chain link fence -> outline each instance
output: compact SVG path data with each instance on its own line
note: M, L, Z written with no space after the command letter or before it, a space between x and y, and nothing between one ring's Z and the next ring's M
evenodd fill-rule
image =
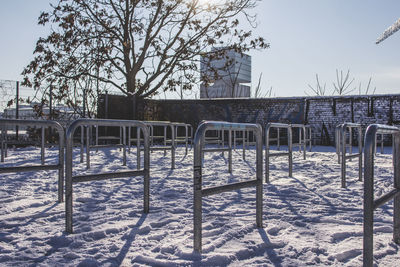
M4 113L5 109L10 108L16 108L17 92L17 81L11 80L4 80L0 79L0 114ZM19 85L18 92L18 96L20 105L27 104L27 101L34 101L36 91L31 88Z
M69 98L70 105L68 105L67 97L64 99L57 98L58 92L55 92L58 87L52 86L45 86L38 89L34 89L30 87L22 86L20 82L13 80L4 80L0 79L0 117L7 118L17 118L17 114L19 119L31 119L39 117L49 119L72 119L83 116L88 115L90 110L91 115L90 117L94 116L97 109L97 98L95 94L87 95L86 92L91 90L87 90L74 87L73 99ZM18 111L17 108L17 102L18 104ZM51 90L53 87L53 93Z

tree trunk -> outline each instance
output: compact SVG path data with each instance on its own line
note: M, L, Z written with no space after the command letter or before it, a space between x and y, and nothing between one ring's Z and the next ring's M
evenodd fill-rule
M137 99L136 95L132 95L128 97L128 101L130 104L130 112L129 119L132 120L137 120Z

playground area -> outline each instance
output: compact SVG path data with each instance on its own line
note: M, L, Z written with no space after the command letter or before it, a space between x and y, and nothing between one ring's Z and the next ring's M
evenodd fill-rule
M171 168L171 151L150 151L150 190L149 213L143 213L143 176L76 183L73 188L73 235L65 231L65 204L57 202L58 188L57 170L48 170L1 174L0 182L0 265L7 266L31 265L46 266L66 265L81 266L296 266L312 265L319 266L361 266L363 262L363 182L358 181L359 176L358 162L355 158L347 162L346 173L346 189L341 186L341 167L334 147L314 146L305 160L297 148L293 148L293 161L292 178L288 174L288 160L283 157L270 158L269 163L269 183L265 183L263 176L262 228L256 226L256 188L252 187L202 197L202 253L194 252L193 241L193 161L193 147L187 151L182 143L175 150L175 169ZM202 171L202 187L220 186L230 183L247 181L256 177L256 146L248 146L245 159L239 145L232 153L232 173L228 172L228 152L204 152ZM73 152L73 175L89 175L101 172L127 171L137 168L136 149L127 154L124 167L123 150L114 146L91 151L89 170L85 161L81 162L79 147L74 147ZM400 260L399 246L393 242L393 200L374 211L374 263L384 266L396 266ZM383 153L379 149L375 157L375 197L379 198L393 188L392 147L385 146ZM41 162L40 147L29 146L24 148L8 148L8 155L2 166L21 166ZM45 164L57 164L59 151L57 146L45 150ZM280 150L286 150L287 146L281 145ZM271 144L271 151L278 148ZM219 146L209 145L211 149Z

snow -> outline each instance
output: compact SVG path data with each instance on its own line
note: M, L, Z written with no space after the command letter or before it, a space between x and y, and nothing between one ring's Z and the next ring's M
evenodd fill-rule
M57 171L44 171L0 175L0 266L57 266L61 265L80 266L242 266L298 266L311 265L362 266L363 218L363 183L358 181L358 164L356 159L348 163L347 188L341 188L340 169L334 149L330 147L315 147L312 152L307 152L307 160L302 160L302 153L294 153L293 178L288 177L288 167L286 157L271 158L270 173L270 184L263 184L263 228L255 227L255 188L248 188L203 198L203 254L193 253L193 149L185 156L184 147L178 147L176 157L176 169L171 170L169 153L165 157L162 151L151 153L151 185L150 214L143 214L143 177L125 178L74 184L74 201L73 210L74 234L65 234L64 203L57 203ZM233 154L233 174L227 173L227 153L224 158L221 153L206 153L203 171L203 188L255 178L255 148L247 150L244 163L239 147ZM382 266L398 266L400 262L399 246L392 241L393 225L393 201L374 211L374 251L375 263ZM86 163L79 163L78 150L74 151L74 175L87 173L134 169L136 163L135 148L128 156L128 167L122 167L122 151L109 148L91 152L91 170L85 171ZM386 148L385 154L376 154L375 176L376 197L392 189L393 176L392 161L390 148ZM40 164L40 148L10 149L4 166L23 165L32 162ZM46 163L57 163L57 152L56 148L46 149Z

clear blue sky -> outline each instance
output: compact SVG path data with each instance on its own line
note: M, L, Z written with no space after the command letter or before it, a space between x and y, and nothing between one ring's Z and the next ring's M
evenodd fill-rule
M259 25L253 34L264 36L272 48L259 52L252 52L253 85L256 85L259 74L263 73L262 86L264 90L273 85L273 95L278 96L298 96L305 95L305 91L312 93L307 84L315 85L315 74L318 73L322 83L326 82L328 94L332 91L336 68L345 71L350 70L351 76L355 78L354 87L361 81L365 86L371 76L373 87L377 86L376 93L400 93L400 31L377 46L375 41L385 29L394 23L400 16L400 1L395 0L262 0L257 9ZM42 10L49 9L49 0L2 0L0 14L0 79L16 80L21 78L20 74L23 68L33 57L32 53L37 39L46 34L47 30L41 26L37 26L37 18Z

